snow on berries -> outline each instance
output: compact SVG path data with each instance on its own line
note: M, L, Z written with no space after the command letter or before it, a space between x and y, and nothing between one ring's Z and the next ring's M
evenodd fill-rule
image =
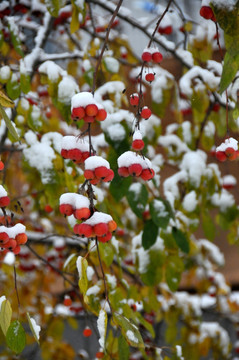
M162 55L156 47L149 47L151 48L146 48L144 49L142 54L141 57L144 62L149 62L160 63L162 61L163 57Z
M171 17L166 14L165 15L162 19L158 28L158 33L162 35L170 35L172 32L173 30Z
M141 117L145 119L146 120L150 117L152 113L150 109L146 106L144 106L141 111Z
M74 120L78 120L82 119L87 123L92 123L96 120L98 121L102 121L106 119L107 115L107 113L101 104L97 103L93 96L93 94L88 92L82 92L77 94L76 94L72 97L71 102L71 116Z
M10 198L8 197L7 192L1 184L0 187L0 207L4 207L8 206L10 202Z
M3 225L1 226L0 227L0 245L2 249L2 251L9 252L7 251L11 251L15 254L18 254L20 251L20 246L26 243L27 241L26 228L23 224L19 223L11 227L7 227Z
M130 104L133 106L137 106L139 103L139 97L138 93L134 93L130 95Z
M138 130L136 130L133 135L133 137L132 148L137 151L139 151L143 149L144 147L144 141L142 139L142 135L140 131Z
M61 156L65 159L69 159L77 163L77 164L82 163L90 156L89 149L89 144L86 140L80 139L74 136L64 136L62 139L61 152Z
M102 242L106 242L110 240L112 236L112 232L116 230L117 226L116 222L114 221L110 215L105 213L99 212L94 212L94 214L88 219L80 224L75 225L73 230L75 234L89 238L95 237L97 236L98 241Z
M80 220L89 218L91 214L90 209L90 202L88 198L82 195L75 193L65 193L61 195L59 200L60 204L59 211L64 215L69 216L73 214L76 219Z
M216 148L216 152L215 155L217 159L218 160L222 162L226 161L227 159L227 158L232 161L233 160L237 159L238 155L239 157L238 145L238 141L235 139L231 137L226 139L225 140L225 141Z
M118 171L119 175L123 177L127 177L131 175L133 176L140 177L144 180L151 180L154 176L154 171L151 164L150 160L145 157L142 157L135 153L136 152L127 151L120 156L117 161L118 163Z
M91 182L91 184L97 184L101 179L105 182L107 182L111 181L114 177L114 173L112 169L110 169L110 165L108 161L103 158L99 156L91 156L85 160L85 169L84 174L85 178Z

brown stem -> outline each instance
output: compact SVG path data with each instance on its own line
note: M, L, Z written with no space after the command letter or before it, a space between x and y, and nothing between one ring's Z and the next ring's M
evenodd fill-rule
M104 42L102 47L101 52L98 59L96 64L95 69L93 76L92 94L94 95L95 90L96 86L96 81L99 67L101 63L104 52L106 48L109 36L110 31L114 20L117 15L123 0L119 0L119 1L114 11L108 26L106 33Z
M14 282L15 290L17 298L18 303L18 307L19 309L21 305L20 304L20 300L18 291L17 282L17 277L15 263L13 267L14 271Z

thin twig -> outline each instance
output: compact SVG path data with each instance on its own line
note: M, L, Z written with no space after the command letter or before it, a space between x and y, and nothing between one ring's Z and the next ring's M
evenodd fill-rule
M96 64L95 69L93 76L92 94L94 94L96 86L96 81L99 67L101 63L104 52L106 48L109 36L110 31L114 20L118 13L123 0L119 0L119 1L114 11L108 26L106 33L104 42L98 59Z
M18 291L17 282L17 277L15 263L13 267L14 271L14 282L15 290L17 298L18 303L18 307L19 309L21 305L20 304L20 300Z

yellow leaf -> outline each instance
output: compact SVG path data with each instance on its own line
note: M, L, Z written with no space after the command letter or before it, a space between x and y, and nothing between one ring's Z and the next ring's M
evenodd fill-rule
M2 303L1 307L0 316L0 325L3 332L6 337L6 334L11 322L12 313L12 309L9 301L8 300L4 300Z
M14 107L14 105L15 105L13 101L9 98L0 90L0 104L5 107Z

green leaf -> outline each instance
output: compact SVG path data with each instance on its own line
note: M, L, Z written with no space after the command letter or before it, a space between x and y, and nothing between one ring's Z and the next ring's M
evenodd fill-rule
M21 73L20 76L20 80L21 90L26 94L28 94L31 89L31 79L29 74Z
M142 244L145 250L149 249L156 241L158 234L158 227L152 220L148 220L145 224L142 237Z
M188 239L184 233L180 230L175 227L173 227L172 232L172 234L176 243L181 250L186 253L189 253L190 247L189 248L189 243Z
M130 206L133 212L140 218L141 218L148 200L148 193L147 189L145 185L140 183L133 183L129 188L127 193L126 196Z
M111 243L100 243L99 241L98 246L99 244L99 249L101 258L108 268L112 263L114 258L114 251Z
M168 258L168 262L166 268L166 281L171 291L175 291L177 290L181 279L181 275L184 269L184 265L182 260L179 257L175 256L171 256L169 257Z
M79 256L77 260L77 266L79 273L79 281L78 283L80 290L85 297L86 292L88 288L88 284L87 271L88 263L86 259L80 256Z
M129 187L132 181L132 177L123 178L119 176L117 172L115 172L115 175L113 180L112 180L109 188L110 192L115 199L116 201L120 201L126 194Z
M126 340L125 339L121 334L120 337L118 339L118 348L119 360L125 360L129 358L130 351L129 350L129 346Z
M79 11L77 7L73 2L72 4L72 16L70 26L70 30L71 34L78 30L79 28Z
M6 87L7 93L10 98L14 100L18 98L20 96L21 92L20 83L18 81L14 80L14 77L13 77L7 82Z
M125 317L119 314L115 313L113 317L114 322L121 328L123 336L124 336L126 340L132 347L143 348L144 348L144 343L140 333L137 327Z
M6 341L9 348L17 354L19 354L24 350L26 343L26 335L24 329L21 324L18 320L16 320L12 322L9 327L6 336Z
M224 61L222 74L220 83L220 87L219 92L221 93L227 89L227 88L233 80L238 70L239 66L239 54L232 56L227 52L224 58Z
M7 127L10 133L14 139L15 141L19 141L20 143L20 139L11 121L7 115L4 109L0 103L0 114L4 120Z
M16 23L13 23L13 20L12 21L8 23L8 27L10 32L11 40L14 48L18 54L22 57L24 56L24 54L22 50L22 47L20 39L18 35L19 34L19 30ZM12 17L10 18L14 19Z
M145 272L141 274L141 278L144 283L149 286L153 286L158 284L162 280L163 274L163 265L165 261L165 257L164 253L159 250L155 251L156 250L150 250L149 253L150 260L146 270Z
M35 332L37 331L35 330L38 330L38 327L40 332L40 326L36 324L36 323L34 319L30 317L29 313L27 311L27 317L30 328L33 335L38 344L39 344L39 334Z
M205 236L205 237L211 241L214 240L215 236L215 226L213 222L212 218L207 210L204 210L202 213L202 225Z
M4 335L6 336L6 334L11 322L12 312L12 310L10 302L8 300L4 300L2 303L1 307L0 316L0 325Z
M160 197L161 198L155 199L150 203L150 212L153 222L159 227L164 229L167 228L170 218L173 218L174 216L172 209L169 202L165 200Z
M11 108L15 106L13 105L15 105L13 101L9 98L0 90L0 104L4 107L11 107Z
M66 0L46 0L45 2L48 10L50 14L54 17L57 17L60 9L65 6L66 2Z

